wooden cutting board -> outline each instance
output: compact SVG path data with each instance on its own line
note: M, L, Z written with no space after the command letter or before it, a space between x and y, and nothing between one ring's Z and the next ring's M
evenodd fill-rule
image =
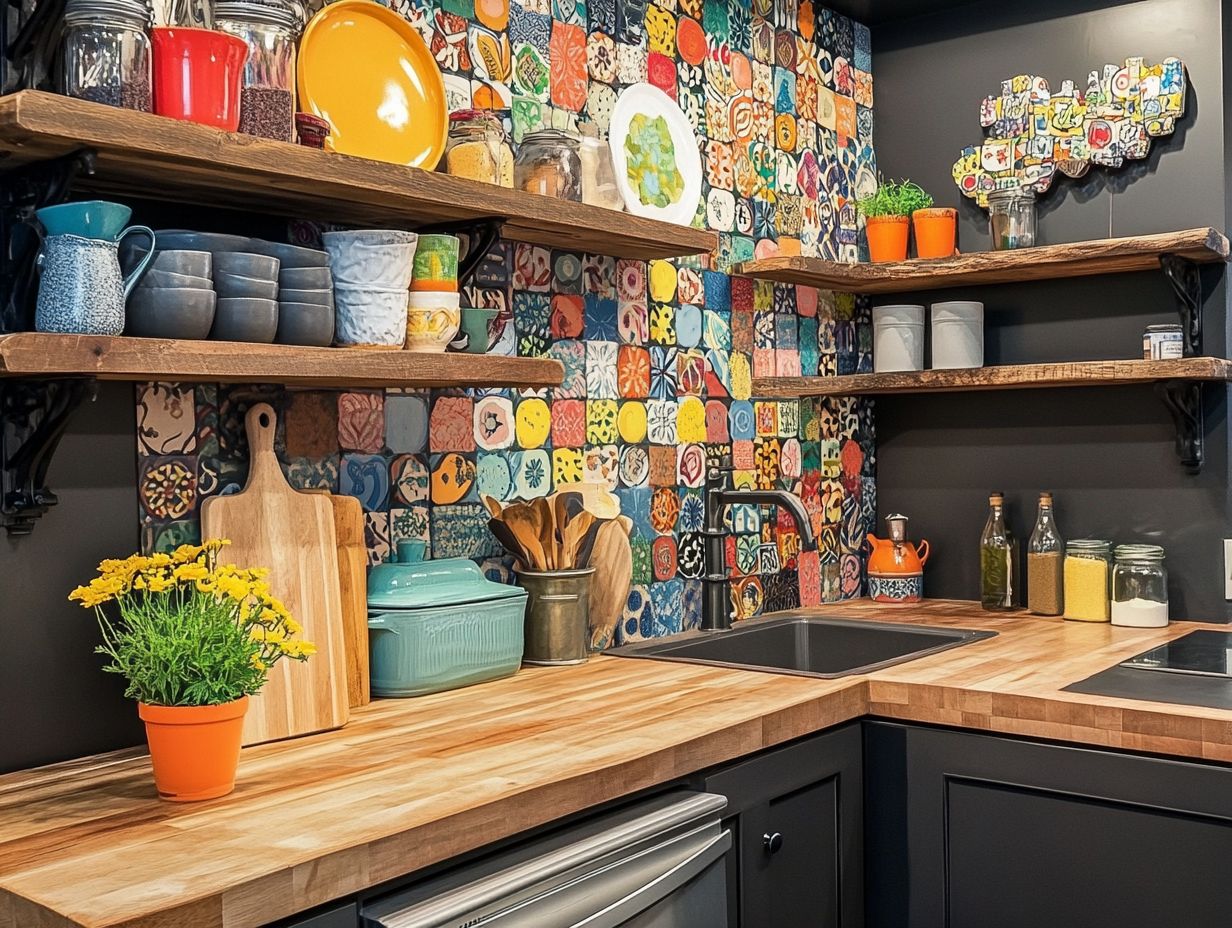
M298 492L286 482L274 452L275 413L268 403L253 406L245 417L251 458L248 484L237 494L207 499L202 506L202 537L230 539L231 543L221 556L241 566L268 567L270 588L304 628L303 637L316 645L318 651L305 662L282 659L271 671L265 688L251 700L245 722L243 743L252 744L341 727L348 719L346 660L338 561L331 502L326 496Z
M370 698L369 636L367 621L367 582L368 554L365 539L365 524L362 506L356 497L329 494L328 498L333 508L339 570L348 701L351 708L369 704Z
M598 532L589 564L597 569L592 577L588 605L592 649L598 650L611 645L628 599L632 576L632 558L629 534L632 529L632 521L625 515L602 525Z

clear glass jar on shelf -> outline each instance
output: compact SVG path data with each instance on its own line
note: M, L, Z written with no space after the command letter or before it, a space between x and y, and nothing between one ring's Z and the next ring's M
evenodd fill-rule
M1029 190L1016 188L996 191L989 194L988 202L991 238L993 250L1007 250L1034 246L1036 242L1036 221L1035 194Z
M1164 563L1164 550L1157 545L1132 544L1117 546L1114 553L1115 561L1112 578L1111 620L1113 625L1151 628L1168 626L1169 620L1167 573Z
M599 138L597 129L592 123L582 126L579 150L582 172L582 201L588 204L615 210L623 210L624 204L617 182L610 148L607 141Z
M218 30L240 38L248 45L249 51L241 82L240 119L239 132L254 136L288 142L295 141L296 47L302 23L300 9L282 0L219 0L214 7L215 26Z
M1111 545L1108 541L1093 539L1073 539L1067 543L1063 574L1064 578L1064 618L1071 620L1093 622L1108 622L1110 618Z
M575 201L582 201L582 173L578 138L556 129L545 129L528 134L523 140L515 161L515 186L520 190L546 196Z
M450 115L450 126L445 155L444 166L447 173L509 188L514 184L514 157L504 127L497 115L488 110L470 109L457 111Z
M146 112L152 109L152 64L151 43L147 32L150 22L150 9L140 0L70 0L63 15L63 88L66 95L99 103Z

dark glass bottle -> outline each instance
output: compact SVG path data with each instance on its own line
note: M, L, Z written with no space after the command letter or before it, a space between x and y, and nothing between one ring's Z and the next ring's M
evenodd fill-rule
M992 493L989 498L990 512L980 540L981 606L987 610L1006 610L1014 608L1017 591L1017 576L1018 544L1006 524L1004 516L1004 500L1001 493Z

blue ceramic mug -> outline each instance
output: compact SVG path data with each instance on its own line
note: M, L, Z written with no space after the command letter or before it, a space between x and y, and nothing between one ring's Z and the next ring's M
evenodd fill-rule
M49 236L70 235L110 242L117 242L132 214L131 208L122 204L98 200L66 203L37 209L35 214Z

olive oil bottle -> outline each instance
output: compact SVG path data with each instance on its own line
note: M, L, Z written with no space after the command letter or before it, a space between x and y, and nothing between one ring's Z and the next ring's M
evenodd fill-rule
M980 541L981 606L986 610L1006 610L1014 608L1018 589L1017 576L1018 544L1007 526L1004 515L1004 499L1002 494L994 492L989 497L989 514Z

